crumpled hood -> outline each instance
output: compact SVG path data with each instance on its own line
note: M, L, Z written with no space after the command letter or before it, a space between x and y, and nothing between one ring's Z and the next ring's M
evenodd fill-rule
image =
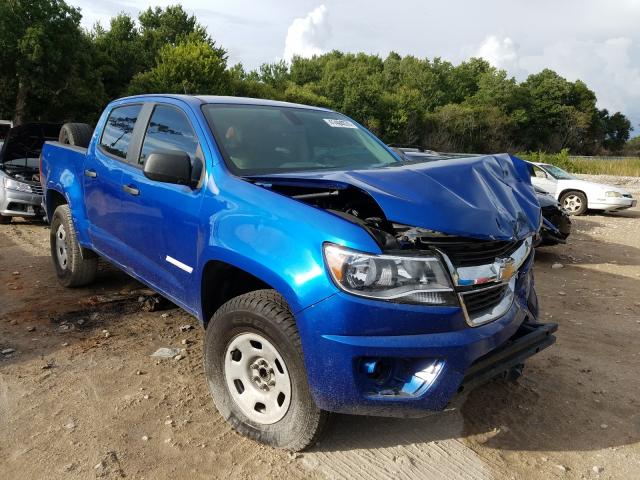
M388 220L406 225L425 228L448 234L483 239L507 240L524 238L537 232L540 222L540 210L526 165L522 160L507 154L499 154L403 164L377 169L341 171L318 171L287 173L253 177L253 180L279 182L329 188L344 188L349 185L359 188L369 193L381 207Z

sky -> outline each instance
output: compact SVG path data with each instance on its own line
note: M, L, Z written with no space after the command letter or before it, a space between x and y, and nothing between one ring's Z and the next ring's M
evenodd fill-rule
M475 56L480 56L520 80L545 68L551 68L569 80L581 79L597 94L599 108L607 108L610 112L621 111L630 118L635 129L632 135L640 135L640 0L440 0L400 0L393 2L378 0L253 0L181 0L183 8L197 17L218 44L228 50L231 65L240 62L249 70L263 63L290 58L294 55L310 56L334 49L351 52L364 52L386 56L390 51L422 57L440 57L456 64ZM119 0L66 0L82 10L84 25L89 29L96 21L108 27L109 18L121 11L135 15L148 6L166 6L178 2L161 0L150 2Z

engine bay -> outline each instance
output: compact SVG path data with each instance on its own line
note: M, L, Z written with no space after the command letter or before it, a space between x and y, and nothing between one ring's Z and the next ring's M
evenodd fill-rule
M376 201L366 192L356 187L350 186L332 189L272 183L268 184L257 183L274 191L318 208L323 209L346 220L361 226L374 238L383 251L412 250L426 250L430 248L429 239L457 238L441 233L422 228L403 225L389 221Z

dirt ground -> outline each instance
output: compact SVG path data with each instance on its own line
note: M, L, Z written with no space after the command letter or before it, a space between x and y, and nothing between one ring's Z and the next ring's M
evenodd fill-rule
M536 280L544 321L559 322L558 344L530 360L518 385L495 380L471 393L461 408L417 420L337 416L320 444L310 451L294 455L260 446L233 433L216 413L203 378L201 354L202 333L194 319L178 309L145 312L148 291L125 275L106 265L92 288L67 290L57 285L49 256L47 227L20 222L0 226L0 352L0 404L0 479L109 478L158 479L251 478L423 478L498 479L591 478L640 479L640 208L620 213L576 218L568 245L538 249L536 260ZM181 360L159 359L149 356L160 347L184 348Z

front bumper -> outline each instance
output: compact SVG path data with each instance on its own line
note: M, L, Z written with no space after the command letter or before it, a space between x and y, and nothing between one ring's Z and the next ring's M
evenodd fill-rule
M637 205L637 199L626 197L613 197L602 200L597 200L593 202L590 202L588 206L590 209L608 211L617 211L626 209L634 207Z
M39 194L22 192L5 188L0 185L0 214L4 216L33 217L44 217L43 200L43 196Z
M300 312L297 319L302 339L309 384L316 403L320 408L339 413L409 417L424 416L425 411L443 410L461 388L470 388L472 380L498 374L508 368L512 360L518 363L553 343L552 330L545 326L535 327L536 331L545 333L545 341L524 343L520 338L537 339L540 332L531 337L523 335L523 329L536 325L537 305L529 262L517 277L514 302L506 313L494 321L475 327L468 326L460 307L429 307L393 304L363 299L340 293ZM398 387L398 381L390 388L378 388L364 376L362 366L371 359L381 359L403 368L391 367L389 378L396 380L409 371L409 376L423 372L424 363L437 362L437 374L428 386L412 389L409 381ZM512 349L512 344L528 347ZM505 357L506 348L513 354Z
M558 325L554 323L543 324L526 322L522 324L514 336L499 348L480 358L473 363L467 371L459 391L468 391L506 372L520 364L530 357L555 343L556 339L552 334L557 331Z

